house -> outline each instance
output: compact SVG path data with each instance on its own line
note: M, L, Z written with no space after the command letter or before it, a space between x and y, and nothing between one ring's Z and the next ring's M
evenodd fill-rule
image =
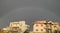
M48 21L44 20L41 20L33 22L33 32L36 33L55 33L53 32L59 28L56 27L59 27L59 23L57 22Z
M47 24L46 20L40 20L42 21L37 21L33 22L33 32L36 33L46 33L46 28L45 30L46 26L46 22Z
M9 28L10 26L10 31L14 32L12 31L17 32L21 32L21 33L25 31L25 30L29 28L29 25L26 24L25 21L20 21L18 22L11 22Z

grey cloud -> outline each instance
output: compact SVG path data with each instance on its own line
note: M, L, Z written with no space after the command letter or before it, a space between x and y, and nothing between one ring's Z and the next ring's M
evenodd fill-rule
M22 20L26 20L26 22L30 25L31 25L31 29L32 28L32 24L31 24L32 22L36 20L43 19L48 19L46 20L50 19L48 20L54 20L54 22L56 18L56 21L60 21L59 17L60 19L60 14L59 16L60 12L59 14L60 10L60 0L27 0L29 1L25 0L0 0L0 17L2 17L0 20L0 28L4 27L8 25L10 21L17 21ZM31 23L30 23L30 22L31 22Z
M13 10L9 13L7 15L3 16L2 20L1 21L0 20L1 24L0 23L1 27L4 27L9 25L9 22L14 21L16 21L25 20L27 24L29 24L31 27L32 30L32 22L38 20L43 19L55 21L55 19L56 19L60 18L56 15L54 15L56 14L47 9L35 7L22 7L24 8L19 8L15 10ZM58 18L55 18L56 17Z

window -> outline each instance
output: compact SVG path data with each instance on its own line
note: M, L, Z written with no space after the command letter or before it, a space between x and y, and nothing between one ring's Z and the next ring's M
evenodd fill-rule
M40 25L43 26L43 24Z
M37 23L36 28L38 25Z
M56 28L56 26L53 27Z
M38 31L38 29L35 30Z
M43 29L40 30L43 31Z

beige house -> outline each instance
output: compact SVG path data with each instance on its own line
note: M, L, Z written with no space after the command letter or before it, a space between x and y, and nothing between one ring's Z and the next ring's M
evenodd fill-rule
M36 33L54 33L54 29L55 30L59 29L56 27L60 27L59 26L58 22L47 21L45 20L39 20L41 21L37 21L33 22L33 32Z
M25 30L29 28L29 25L26 24L25 21L21 21L17 22L11 22L9 28L10 26L10 30L15 32L18 31L18 33L20 32L21 33L25 32Z
M52 26L52 32L54 33L55 30L59 30L60 28L59 23L58 22L54 22Z
M8 27L1 29L10 33L21 33L25 32L26 29L29 29L29 25L26 24L25 21L20 21L16 22L11 22L9 26Z
M46 33L46 28L45 30L46 26L46 23L48 23L44 20L39 21L33 22L33 32L36 33Z

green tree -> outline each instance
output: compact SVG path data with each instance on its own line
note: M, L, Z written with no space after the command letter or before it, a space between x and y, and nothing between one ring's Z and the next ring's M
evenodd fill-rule
M30 33L30 30L29 29L25 29L27 30L23 33Z
M55 30L54 33L57 33L59 31Z

